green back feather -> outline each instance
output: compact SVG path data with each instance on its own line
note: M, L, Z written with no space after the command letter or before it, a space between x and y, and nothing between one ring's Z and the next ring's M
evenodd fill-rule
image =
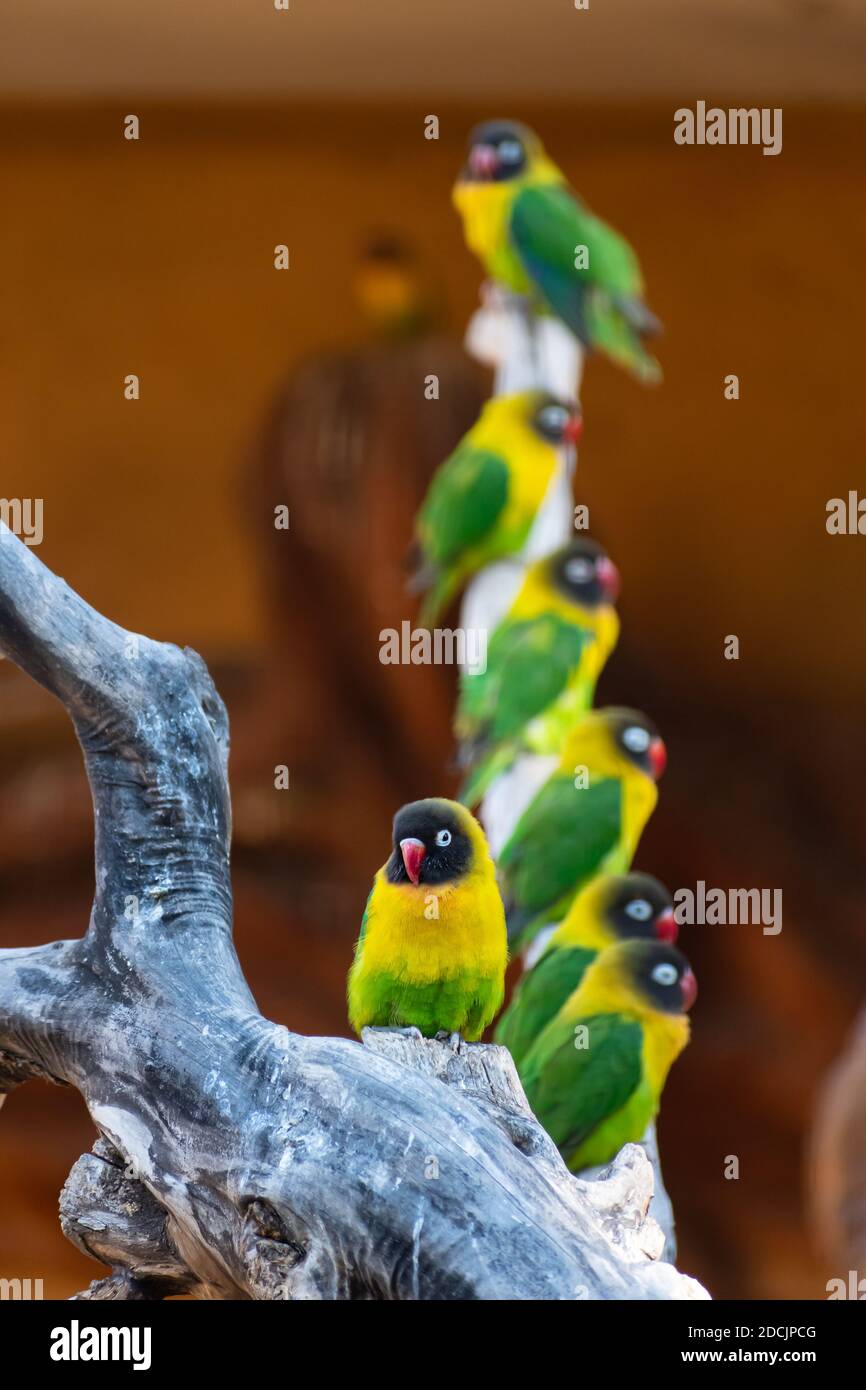
M419 515L419 534L426 557L437 566L446 566L452 563L466 550L480 542L493 527L507 500L509 477L508 465L498 455L462 444L436 472Z
M510 222L510 237L523 265L549 306L588 347L601 350L648 381L660 377L658 365L642 346L640 333L657 331L658 325L641 300L643 287L638 260L627 241L587 209L566 186L546 185L523 188L514 199ZM588 266L578 268L575 264L577 247L586 246Z
M619 1014L601 1014L568 1022L558 1016L541 1034L518 1069L531 1107L568 1162L572 1162L591 1135L630 1100L643 1081L642 1056L643 1030L639 1022ZM617 1151L624 1139L611 1135L612 1153ZM585 1038L579 1039L574 1030L579 1023L588 1029Z
M508 1007L497 1024L494 1041L507 1047L519 1067L532 1044L579 985L587 968L596 957L597 952L589 948L569 946L550 946L534 966L519 982Z
M504 897L521 916L540 914L570 899L581 885L601 868L602 862L619 841L621 833L622 788L618 779L606 778L591 782L588 787L576 788L572 776L556 772L542 787L525 811L501 853L499 863L503 878Z
M525 620L506 620L496 628L489 645L486 670L478 675L462 674L457 719L472 739L485 743L497 743L519 732L528 722L546 709L564 690L592 636L587 630L552 613Z

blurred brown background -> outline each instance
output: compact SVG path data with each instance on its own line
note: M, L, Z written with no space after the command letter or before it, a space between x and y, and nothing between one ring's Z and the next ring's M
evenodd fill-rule
M429 473L471 420L487 384L459 347L480 283L448 197L471 123L509 113L533 124L583 196L639 248L652 306L665 322L663 387L648 393L601 362L588 364L582 393L587 422L576 490L623 575L623 636L600 696L645 707L663 727L672 761L637 863L671 884L783 888L784 932L771 938L755 927L696 927L682 936L701 983L694 1042L671 1076L661 1122L662 1155L681 1230L680 1265L721 1297L822 1297L835 1260L809 1226L804 1155L817 1087L866 992L863 908L866 652L864 538L825 534L825 502L865 483L861 381L866 193L853 154L866 140L862 14L844 3L609 5L578 13L561 4L415 7L293 0L288 15L221 5L66 6L9 4L0 73L0 175L3 185L0 413L4 426L3 496L44 498L43 560L127 628L198 647L212 666L232 713L237 945L264 1012L301 1031L346 1032L343 983L368 883L387 851L391 813L404 799L453 789L447 770L451 672L378 665L378 630L412 614L400 569L414 508ZM89 798L71 731L49 699L8 666L0 667L0 945L19 945L84 931L92 878ZM33 1085L12 1093L0 1116L0 1277L43 1277L47 1296L64 1297L99 1273L60 1236L56 1192L94 1132L78 1096ZM430 328L394 343L366 320L357 302L359 256L370 235L386 231L410 246ZM766 159L757 148L680 148L672 142L674 108L706 102L784 106L784 153ZM439 402L423 401L423 377L436 371L443 383ZM274 532L273 506L290 506L291 530ZM275 244L290 246L291 270L273 270ZM140 375L141 400L124 401L123 378ZM140 117L140 141L123 140L123 116ZM740 636L740 662L722 659L728 633ZM738 373L741 400L724 400L723 378ZM273 790L275 765L289 766L291 790ZM440 117L440 140L422 138L428 113ZM740 1180L722 1177L730 1154L740 1156Z

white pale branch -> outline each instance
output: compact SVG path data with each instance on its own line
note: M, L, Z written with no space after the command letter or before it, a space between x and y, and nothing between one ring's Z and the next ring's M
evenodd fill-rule
M572 1179L528 1110L508 1054L496 1047L460 1046L373 1031L364 1042L299 1036L261 1016L238 963L232 938L227 715L204 664L195 653L128 633L92 609L3 526L0 532L0 650L64 703L82 747L94 802L96 892L89 925L83 938L0 952L0 1095L35 1077L77 1087L99 1132L93 1151L75 1161L61 1198L61 1224L69 1239L108 1268L80 1298L145 1298L187 1291L199 1297L266 1299L456 1299L694 1298L706 1296L700 1286L660 1260L662 1234L647 1213L652 1170L641 1150L630 1146L599 1182Z
M472 316L464 340L468 353L494 370L493 395L537 388L566 399L579 397L584 365L584 351L578 339L556 318L536 315L526 301L490 281L481 288L481 306ZM464 595L460 621L463 629L492 633L509 608L521 584L527 564L574 539L573 478L577 459L567 450L521 554L514 559L492 563L473 577ZM526 753L490 785L479 812L494 858L498 857L527 806L554 769L558 758ZM652 1212L665 1230L667 1258L675 1258L674 1216L662 1179L655 1124L651 1124L641 1143L656 1172ZM529 969L550 937L552 927L540 932L524 963Z

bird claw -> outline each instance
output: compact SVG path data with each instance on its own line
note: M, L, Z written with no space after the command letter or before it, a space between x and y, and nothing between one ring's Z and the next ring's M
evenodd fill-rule
M450 1032L447 1030L440 1030L435 1036L435 1040L449 1043L452 1053L456 1054L459 1053L461 1044L463 1040L461 1035L458 1031Z

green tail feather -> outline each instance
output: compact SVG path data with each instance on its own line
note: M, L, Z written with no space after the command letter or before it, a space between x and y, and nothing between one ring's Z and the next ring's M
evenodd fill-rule
M630 371L645 384L658 384L662 379L662 371L659 363L645 348L641 338L621 310L616 306L597 299L591 299L588 308L588 319L590 335L593 346Z

